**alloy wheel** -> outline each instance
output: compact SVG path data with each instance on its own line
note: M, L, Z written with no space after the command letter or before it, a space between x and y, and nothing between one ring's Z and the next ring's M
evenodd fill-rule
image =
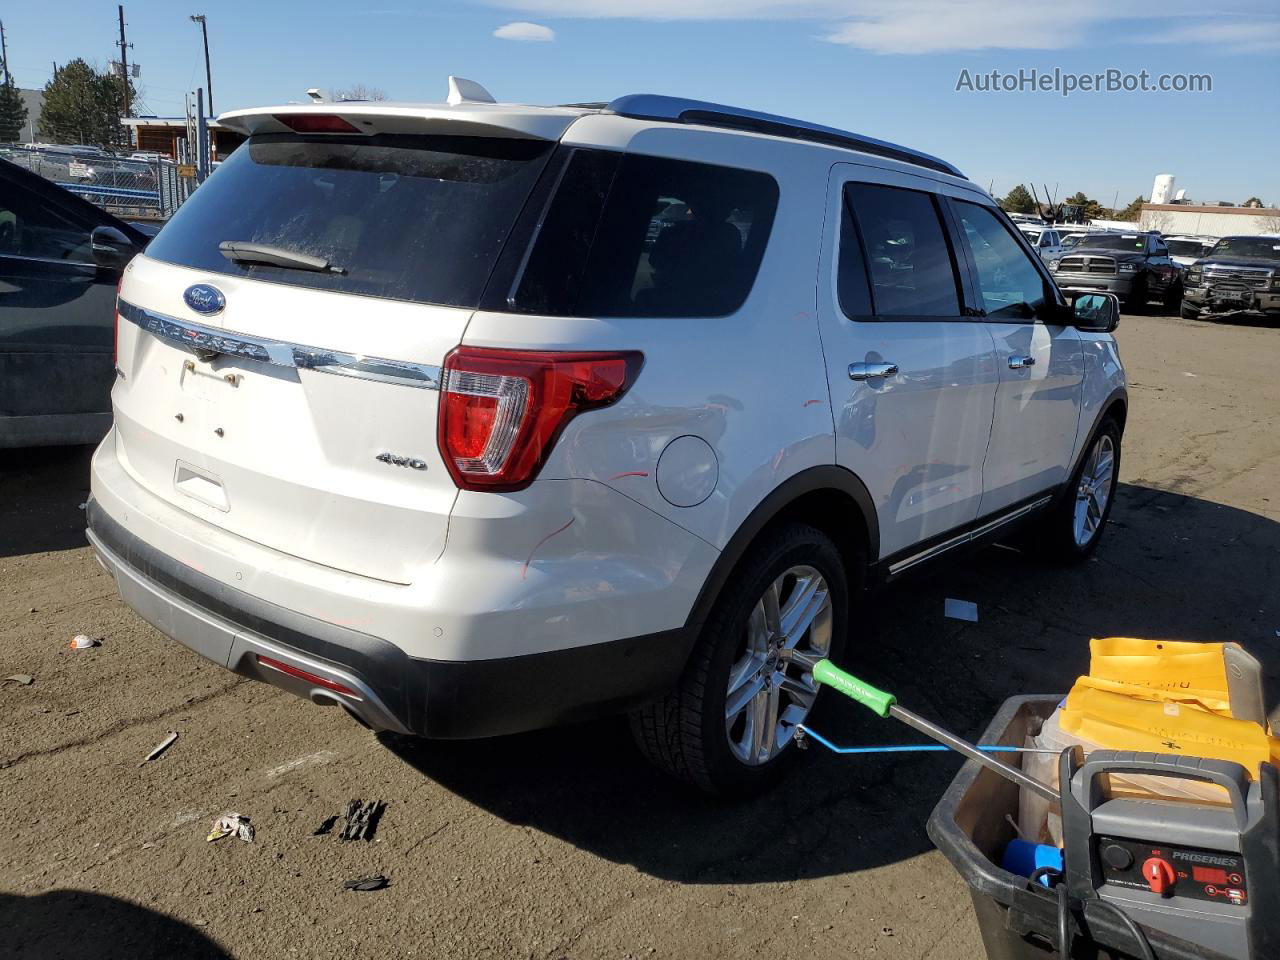
M1076 493L1073 530L1075 541L1078 547L1085 547L1098 535L1113 491L1115 478L1115 446L1112 437L1104 432L1096 441L1082 470Z
M828 585L820 573L811 566L795 566L776 578L759 599L748 618L742 647L729 672L724 720L730 748L738 760L750 766L763 765L779 754L794 739L795 727L810 714L818 691L811 672L814 664L830 652L832 633L832 604Z

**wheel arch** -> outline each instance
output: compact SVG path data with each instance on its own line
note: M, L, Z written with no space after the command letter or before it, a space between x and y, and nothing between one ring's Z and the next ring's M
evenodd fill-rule
M701 629L724 586L750 547L767 531L783 523L797 521L809 523L831 536L847 563L860 555L872 563L879 556L879 526L873 500L864 483L849 470L829 464L809 468L784 481L756 506L726 544L705 582L686 621L686 629L693 631Z

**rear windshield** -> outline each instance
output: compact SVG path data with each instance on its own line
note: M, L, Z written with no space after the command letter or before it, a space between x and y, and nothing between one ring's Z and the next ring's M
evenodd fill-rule
M554 145L543 141L441 136L308 137L291 134L256 136L234 152L180 208L146 250L151 258L214 272L346 293L464 307L476 307L494 264ZM233 262L218 250L222 241L262 244L325 259L343 272L324 272Z
M1173 239L1165 241L1171 256L1201 257L1208 248L1206 244L1195 240L1180 240Z
M776 181L766 173L693 162L581 148L573 150L556 191L545 212L530 251L501 309L540 314L600 317L711 317L731 314L741 306L752 288L772 227L779 195Z

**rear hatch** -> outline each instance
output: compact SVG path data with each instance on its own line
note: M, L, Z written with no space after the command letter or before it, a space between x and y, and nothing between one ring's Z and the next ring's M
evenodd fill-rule
M114 394L119 456L132 477L158 497L193 516L256 543L342 571L404 584L440 554L456 489L436 450L439 366L459 342L500 252L554 145L548 140L496 136L488 124L481 135L381 133L368 116L308 122L319 134L293 132L278 117L233 153L180 209L128 272L120 292L119 378Z

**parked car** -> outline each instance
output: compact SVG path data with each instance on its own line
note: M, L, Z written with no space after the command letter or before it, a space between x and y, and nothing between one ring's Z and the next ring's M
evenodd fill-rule
M231 111L219 123L249 138L185 204L123 276L114 428L94 456L88 536L127 603L162 631L227 668L347 711L372 728L443 738L485 737L630 709L640 748L674 777L728 795L766 786L793 760L795 730L820 696L811 669L859 643L865 589L1030 523L1042 548L1078 561L1096 548L1112 505L1127 407L1125 378L1111 333L1119 316L1114 296L1063 297L1035 252L991 198L950 164L915 150L797 120L664 96L633 95L596 107L326 103Z
M123 266L148 241L145 233L22 167L0 159L0 448L98 442L111 424L110 390L115 377L112 359L114 301Z
M1060 288L1069 292L1099 291L1116 294L1128 310L1142 310L1152 299L1160 299L1170 310L1177 306L1182 296L1181 270L1170 257L1168 248L1160 236L1153 233L1099 233L1089 235L1075 244L1068 253L1049 265Z
M1182 317L1208 319L1215 315L1230 312L1255 313L1274 318L1280 316L1280 237L1254 236L1233 236L1220 239L1205 256L1187 269L1181 312Z
M1047 262L1056 259L1062 255L1063 249L1058 230L1052 227L1037 227L1022 225L1020 229L1030 245L1035 248L1040 257Z
M1216 238L1199 236L1172 236L1164 238L1172 259L1183 269L1189 267L1196 261L1207 255L1216 242Z

